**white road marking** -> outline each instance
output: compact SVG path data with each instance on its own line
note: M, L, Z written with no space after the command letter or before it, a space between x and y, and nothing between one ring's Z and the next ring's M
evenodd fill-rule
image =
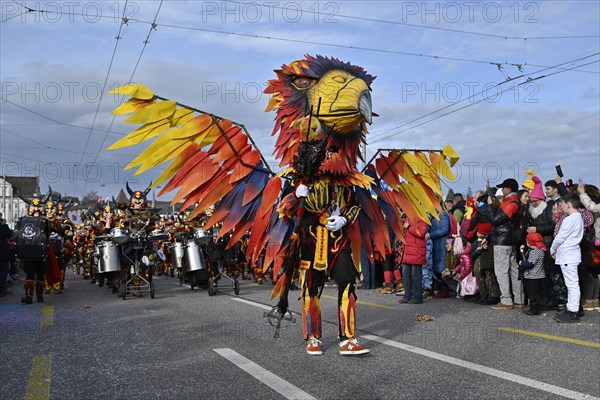
M577 392L557 386L499 370L456 358L405 344L400 342L387 339L374 335L363 335L362 338L380 343L406 351L461 367L526 386L553 394L572 399L600 400L599 398L586 394Z
M571 399L592 400L600 400L600 398L587 394L574 391L550 384L503 371L438 353L374 335L367 334L360 337L369 340L374 341L406 351L461 367L526 386ZM256 307L269 310L273 308L259 303L244 299L238 298L231 299L237 301Z
M262 304L248 300L242 298L236 297L231 297L232 300L247 304L270 311L273 307Z
M212 349L217 353L229 361L255 378L279 393L287 399L300 400L316 400L314 397L257 364L233 350L229 348L223 348L221 349Z

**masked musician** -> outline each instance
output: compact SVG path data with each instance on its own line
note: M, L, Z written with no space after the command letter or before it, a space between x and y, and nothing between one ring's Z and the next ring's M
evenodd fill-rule
M46 217L50 225L50 231L49 239L55 254L60 272L60 280L54 284L50 284L47 279L45 282L45 293L50 294L53 288L57 294L62 293L64 286L64 279L67 262L67 258L65 250L66 240L65 238L72 235L72 228L70 220L66 219L63 213L61 216L58 212L58 204L60 204L60 195L58 201L54 202L51 197L46 203Z
M18 194L20 198L29 204L28 217L33 217L36 219L19 220L17 227L17 255L22 261L26 277L24 288L25 288L25 296L20 300L26 304L32 304L34 291L35 291L37 302L44 302L44 284L49 265L53 274L55 273L53 266L57 271L56 259L47 239L47 235L51 232L51 228L45 216L46 212L44 206L51 195L51 190L41 198L35 197L30 200ZM33 239L37 246L45 246L46 250L35 255L27 254L30 248L25 245L21 248L20 243L29 241Z
M151 184L143 191L133 191L127 181L126 189L130 196L128 210L130 214L128 218L124 218L121 222L124 226L128 228L132 236L138 236L141 241L146 240L144 235L153 229L154 224L157 219L155 213L148 208L147 199L147 195L151 188ZM145 249L135 248L132 243L127 243L123 245L123 252L125 264L121 265L129 265L137 260L139 269L134 277L133 282L134 287L132 293L136 298L141 296L139 289L141 282L140 276L145 278L150 284L152 280L152 271L141 260ZM126 272L129 272L130 268L126 268Z

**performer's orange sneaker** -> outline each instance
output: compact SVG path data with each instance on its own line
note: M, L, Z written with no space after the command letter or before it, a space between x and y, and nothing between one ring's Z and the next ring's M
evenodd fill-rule
M307 347L307 353L310 355L322 355L323 351L321 347L321 341L315 338L311 338L308 340Z
M364 347L359 345L356 338L350 338L340 343L340 355L358 355L367 354L371 351Z

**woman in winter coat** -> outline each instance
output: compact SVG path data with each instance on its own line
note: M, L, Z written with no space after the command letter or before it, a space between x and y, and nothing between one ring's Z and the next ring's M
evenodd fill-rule
M426 243L425 238L428 226L423 220L418 219L415 227L408 220L404 223L405 233L404 243L402 247L402 279L404 287L404 297L398 302L402 303L419 304L423 303L422 282L422 278L423 274L422 269L426 262Z

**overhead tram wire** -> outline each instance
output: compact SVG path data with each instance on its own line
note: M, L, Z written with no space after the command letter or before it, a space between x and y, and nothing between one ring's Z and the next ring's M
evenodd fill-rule
M46 149L61 151L70 152L68 153L78 152L68 149L64 149L51 146L48 145L30 138L23 136L9 130L4 127L0 127L0 131L3 131L14 136L22 139L39 145Z
M391 137L401 134L405 132L434 121L443 117L480 103L488 98L484 97L483 98L475 102L466 105L457 109L448 112L431 119L405 129L390 135L379 138L369 143L372 144ZM528 80L519 84L518 86L529 83L529 82L546 78L555 75L569 71L568 69L555 72L551 74L541 76L534 79ZM596 60L591 62L579 65L573 68L578 68L600 62L600 60ZM501 94L514 88L510 87L501 91L496 94Z
M13 102L0 96L0 100L22 109L28 112L50 121L58 125L80 129L90 130L91 129L95 131L104 131L104 129L91 128L88 126L84 126L72 124L65 123L57 120L45 115ZM125 134L118 132L112 131L109 133L120 136L125 136ZM9 124L2 124L5 126L9 126ZM37 125L35 124L25 124L28 125ZM48 125L46 124L38 124L41 125Z
M497 38L504 39L524 40L533 39L572 39L595 38L600 38L600 35L580 35L556 37L535 37L531 38L527 37L513 36L470 31L432 26L415 24L404 22L378 19L354 16L339 14L336 13L333 18L353 19L354 20L403 26L414 28L426 29L464 34ZM235 0L222 0L222 2L246 5L251 4L256 6L284 10L290 10L287 8L282 6L272 5L269 3L262 4L254 2L243 2ZM306 13L316 15L327 14L324 12L299 8L300 9L294 9L303 14Z
M413 52L406 52L357 46L312 41L261 35L227 31L169 24L154 24L158 27L187 30L227 35L231 35L261 39L323 46L327 47L344 48L356 50L392 54L418 57L433 58L431 59L484 64L499 65L523 66L525 65L546 68L546 65L522 63L511 62L505 63L500 63L496 61L490 61L473 59L426 54ZM88 14L72 12L45 10L44 12L61 15L88 16ZM127 21L152 25L152 22L131 18ZM570 71L599 74L600 72L581 70L570 70ZM103 18L114 19L110 16L98 16L94 15L95 18ZM587 35L581 35L576 38L587 37ZM33 12L41 12L41 10L33 10ZM588 36L594 38L600 36Z
M550 70L557 69L561 71L564 70L568 70L568 68L557 68L560 66L571 64L571 65L578 61L581 61L596 56L600 55L600 51L593 54L581 57L561 63L530 73L524 74L518 77L508 79L493 86L455 102L417 118L394 127L382 132L374 134L370 137L373 139L407 125L454 106L477 96L481 95L485 92L491 89L497 88L506 83L512 82L525 76L529 76L539 74L545 71ZM524 83L532 81L534 79L530 79Z
M86 154L85 153L89 144L92 134L102 101L112 67L115 57L119 42L121 38L121 33L124 25L126 25L128 20L125 15L127 8L127 4L128 0L126 0L123 9L123 13L116 38L115 44L105 79L100 95L98 103L91 126L86 142L80 162L82 165ZM77 183L76 181L74 190L76 193L77 187Z
M140 53L134 68L129 79L128 83L132 83L133 79L145 50L149 42L150 37L155 30L156 32L156 21L161 9L164 0L161 0L157 10L152 24L147 35ZM106 132L101 145L96 154L93 161L94 162L96 161L100 153L103 149L109 132L113 125L116 119L116 115L113 115L113 118Z
M539 36L535 37L515 36L472 31L415 24L404 22L387 20L340 14L334 14L333 18L339 18L386 24L416 28L450 32L462 34L497 38L502 39L525 40L552 40L579 39L600 38L600 35L574 35L552 36ZM32 12L49 13L63 15L81 16L85 17L90 15L85 13L69 12L49 10L42 10L32 9L12 0L28 10L25 12ZM261 7L266 7L283 10L289 10L285 7L268 4L261 4L254 2L242 2L234 0L222 0L225 2L239 4L250 4ZM326 14L325 12L310 10L300 8L296 11L316 15ZM152 22L130 18L131 22L151 24ZM113 16L92 15L95 18L102 18L113 19ZM165 25L156 25L160 27Z

